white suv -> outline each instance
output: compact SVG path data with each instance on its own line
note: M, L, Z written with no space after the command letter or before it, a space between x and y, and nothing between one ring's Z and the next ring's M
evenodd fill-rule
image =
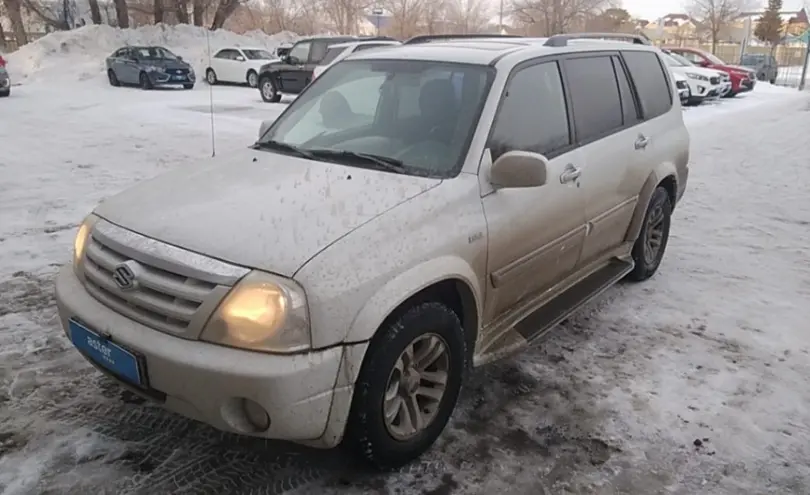
M686 77L690 90L690 96L686 104L689 105L698 105L707 99L714 98L719 98L725 95L731 88L731 84L729 76L721 71L696 66L679 55L664 50L663 56L666 64L673 74L679 74Z
M386 468L405 464L428 449L443 430L456 405L467 370L526 349L571 314L623 279L639 282L653 276L665 255L672 213L684 193L688 178L689 139L675 88L657 48L629 43L568 43L571 34L539 42L522 39L441 41L356 53L332 67L309 85L252 146L161 175L104 200L78 228L73 263L62 268L56 283L59 314L70 341L93 365L135 392L178 413L229 432L332 448L342 441L370 465Z
M376 39L375 40L348 42L336 44L329 47L324 57L314 69L313 74L313 79L317 77L329 67L352 54L356 52L377 48L396 46L401 45L400 41L383 39Z

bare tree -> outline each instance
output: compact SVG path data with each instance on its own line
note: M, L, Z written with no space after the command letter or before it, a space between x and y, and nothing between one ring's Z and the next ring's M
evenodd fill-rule
M183 24L189 24L188 4L187 0L174 0L174 10L177 22Z
M599 13L604 9L613 6L612 0L513 0L513 14L516 19L540 35L547 36L568 32L577 25L583 25L586 19Z
M326 17L335 30L343 34L353 34L357 31L358 23L363 13L372 3L370 0L323 0L322 6ZM406 0L396 0L400 2Z
M240 0L219 0L211 26L211 30L216 30L222 28L227 19L236 11L240 4ZM188 23L188 17L186 12L186 23Z
M88 0L89 8L90 8L91 20L93 24L101 24L102 20L100 8L97 0Z
M154 0L153 4L154 12L154 23L156 24L164 22L164 7L163 0Z
M121 28L129 28L129 11L128 6L126 0L113 0L114 5L116 14L117 26Z
M391 14L391 25L388 29L399 37L404 39L415 35L420 32L421 22L424 18L424 7L429 0L387 0L385 4L386 8Z
M447 14L449 0L428 0L422 9L423 17L420 23L423 27L425 34L437 34L446 31L445 21Z
M455 30L464 34L471 33L478 33L483 31L489 23L490 17L490 10L489 5L486 0L453 0L448 3L447 14L448 21L453 26Z
M691 0L687 7L687 11L694 19L700 23L709 34L712 48L712 53L716 53L717 46L721 30L731 24L733 20L737 18L742 11L750 5L750 0Z

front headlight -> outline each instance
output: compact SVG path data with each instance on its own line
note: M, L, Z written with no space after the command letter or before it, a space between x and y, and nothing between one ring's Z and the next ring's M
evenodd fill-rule
M205 327L200 338L205 341L250 350L285 353L297 352L311 348L311 340L305 293L301 287L293 281L255 270L242 279L229 293L221 303Z
M78 268L79 265L83 258L93 225L95 224L98 218L92 214L87 216L80 225L74 240L73 261L74 269Z
M686 73L685 75L690 78L702 81L707 81L710 79L707 77L699 74L693 73Z

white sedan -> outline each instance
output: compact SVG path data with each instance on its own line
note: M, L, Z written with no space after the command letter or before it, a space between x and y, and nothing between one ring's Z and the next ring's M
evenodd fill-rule
M243 47L227 47L219 50L211 60L205 74L207 82L212 85L222 82L226 83L247 84L254 89L258 84L258 74L262 66L277 59L267 50L263 48Z

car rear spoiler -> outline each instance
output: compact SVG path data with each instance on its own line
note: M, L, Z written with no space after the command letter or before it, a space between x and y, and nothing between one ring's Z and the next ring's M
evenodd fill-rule
M597 39L613 41L620 41L649 46L653 44L649 38L642 33L633 34L627 33L571 33L569 34L562 34L554 35L548 38L544 45L554 47L562 47L567 46L570 40L579 39Z

